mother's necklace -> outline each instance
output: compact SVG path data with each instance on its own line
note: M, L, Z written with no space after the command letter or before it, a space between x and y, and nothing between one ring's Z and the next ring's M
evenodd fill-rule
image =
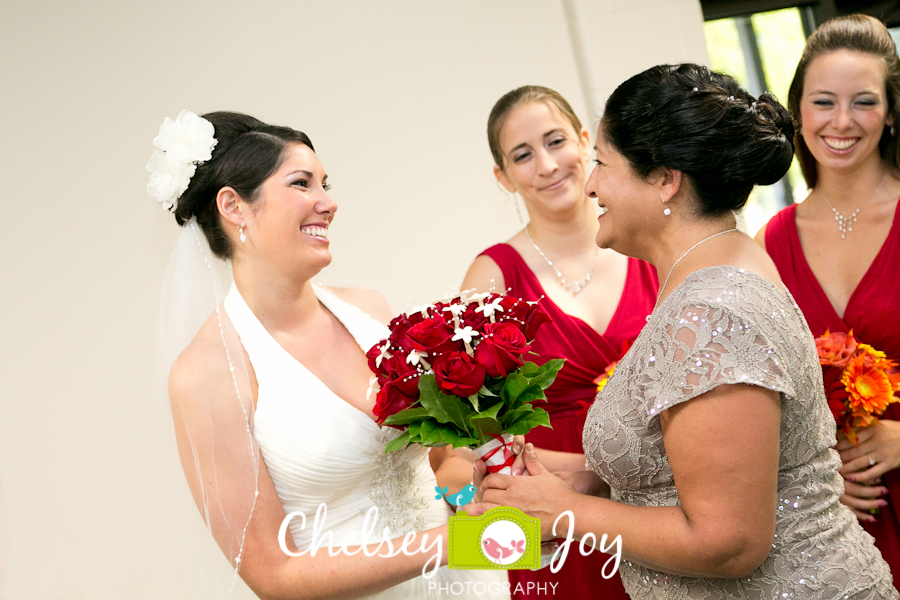
M885 173L881 181L866 201L854 211L851 215L847 216L842 215L830 202L825 195L821 188L818 190L820 194L832 210L836 219L842 239L845 239L846 233L852 231L852 227L857 221L858 214L874 197L886 179L887 171Z
M527 225L525 229L526 236L534 248L555 273L559 282L567 291L571 289L574 295L577 295L581 290L585 288L590 281L599 256L599 246L597 249L592 266L584 278L580 281L574 283L569 281L559 270L548 257L544 254L531 237Z
M659 303L659 300L667 285L670 277L677 265L692 251L702 244L718 236L738 230L736 227L728 230L722 231L711 235L699 241L690 248L679 258L675 262L668 273L663 285L660 289L653 309L651 313L655 310ZM649 322L650 316L649 314L646 319Z

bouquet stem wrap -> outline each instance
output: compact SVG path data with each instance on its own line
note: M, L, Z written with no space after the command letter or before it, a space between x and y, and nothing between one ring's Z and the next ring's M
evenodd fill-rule
M486 463L487 467L488 473L498 473L506 475L511 475L511 467L515 460L515 456L512 451L513 436L507 433L500 435L494 435L494 439L474 449L475 454Z

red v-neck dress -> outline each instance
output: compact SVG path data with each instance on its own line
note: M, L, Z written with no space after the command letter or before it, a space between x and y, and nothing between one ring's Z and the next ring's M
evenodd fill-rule
M531 301L538 301L553 321L541 327L531 349L540 356L535 360L540 363L557 358L567 359L554 383L546 392L549 401L538 405L548 411L553 429L539 427L526 436L526 440L546 449L582 453L582 434L586 415L584 403L593 403L597 390L594 381L610 363L621 358L623 341L632 341L637 337L654 305L658 288L657 276L654 268L643 261L629 257L625 287L616 310L604 334L599 334L583 320L565 313L549 298L536 277L516 250L508 244L499 244L489 248L482 253L495 261L501 270L510 295ZM569 552L562 569L553 575L548 568L537 571L509 571L514 600L545 598L551 588L557 598L591 598L618 600L628 598L618 575L611 579L604 579L601 573L608 556L597 552L587 557L581 556L576 548ZM591 285L603 285L602 281L593 279ZM553 589L548 584L557 584Z
M827 329L833 332L848 332L852 329L858 339L884 352L891 360L900 361L900 202L898 202L889 234L880 250L849 299L843 318L838 315L812 271L803 253L795 220L796 204L784 209L771 219L766 227L765 238L766 249L778 268L780 276L800 307L814 336L821 336ZM866 530L871 534L894 575L894 585L900 589L900 468L884 474L883 481L890 491L886 499L889 504L881 510L876 523L862 523ZM900 421L900 406L895 404L888 407L883 418ZM846 240L848 253L853 251L852 238Z

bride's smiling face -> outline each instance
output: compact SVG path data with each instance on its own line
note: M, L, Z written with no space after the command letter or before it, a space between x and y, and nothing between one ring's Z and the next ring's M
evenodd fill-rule
M290 270L301 266L319 271L332 261L329 249L328 230L338 207L328 192L327 176L314 151L302 144L291 143L286 150L284 160L274 173L260 187L258 200L251 205L245 213L245 227L246 243L237 242L238 251L245 250L273 262L283 264Z

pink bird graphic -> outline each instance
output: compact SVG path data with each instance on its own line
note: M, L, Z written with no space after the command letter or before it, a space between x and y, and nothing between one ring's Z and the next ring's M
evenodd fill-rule
M487 538L483 540L484 550L487 555L495 559L495 561L500 561L510 556L514 553L523 553L525 548L525 540L511 541L512 548L508 548L500 544L495 540L491 538Z

